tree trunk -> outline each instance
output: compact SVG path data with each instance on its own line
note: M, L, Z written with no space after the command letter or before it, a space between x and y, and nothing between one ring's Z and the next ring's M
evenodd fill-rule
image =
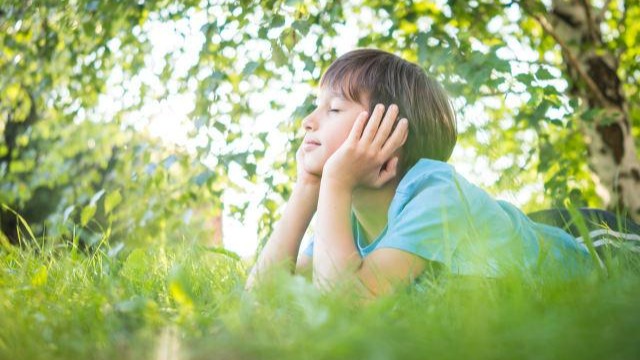
M627 210L629 214L636 222L640 222L640 165L630 125L628 107L618 72L618 59L603 44L600 27L603 18L602 13L593 8L588 0L553 0L551 12L545 17L536 17L541 25L560 45L570 84L570 92L573 97L581 99L583 106L587 111L579 123L588 144L588 164L598 181L598 192L610 210Z

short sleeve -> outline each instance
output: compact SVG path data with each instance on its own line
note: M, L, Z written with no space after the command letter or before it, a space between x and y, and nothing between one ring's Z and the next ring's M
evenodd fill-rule
M413 189L413 193L398 192L391 207L387 233L381 240L377 248L394 248L406 251L431 261L435 261L447 264L451 262L451 258L460 240L460 235L468 231L467 224L464 220L464 211L459 196L456 196L456 188L451 182L433 181L425 181L419 189Z
M395 208L390 209L389 231L381 241L379 247L395 248L409 252L427 260L440 262L454 274L467 275L495 276L508 267L516 265L522 251L522 241L514 241L516 235L513 224L508 214L486 193L455 174L447 174L443 172L423 179L409 192L403 194Z
M313 257L313 252L315 237L315 235L313 235L309 243L302 253L310 257Z

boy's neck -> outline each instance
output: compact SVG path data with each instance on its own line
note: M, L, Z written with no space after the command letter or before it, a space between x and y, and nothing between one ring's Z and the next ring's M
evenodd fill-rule
M390 182L380 189L360 188L353 189L352 198L352 209L356 218L365 234L367 245L375 240L384 229L387 224L387 215L390 204L395 194L396 189L398 185L398 180Z

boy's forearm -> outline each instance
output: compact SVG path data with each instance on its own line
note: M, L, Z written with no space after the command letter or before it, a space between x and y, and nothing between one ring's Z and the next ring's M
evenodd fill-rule
M314 284L324 288L330 288L339 278L344 278L346 274L354 274L362 262L360 255L355 246L350 220L352 189L344 187L339 184L323 181L320 192L320 200L318 206L316 240L314 245L313 274Z
M296 184L290 197L286 205L285 210L281 218L277 223L271 236L260 254L256 263L252 270L247 282L247 288L252 287L260 274L266 271L274 265L285 261L290 263L292 272L295 264L301 241L317 208L319 190L317 185Z

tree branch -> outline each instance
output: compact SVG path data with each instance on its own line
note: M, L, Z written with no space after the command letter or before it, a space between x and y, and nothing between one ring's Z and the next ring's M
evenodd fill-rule
M590 5L589 0L580 0L581 3L584 9L586 18L589 35L595 43L600 43L600 40L596 32L597 26L596 28L595 20L592 16L591 7L591 3Z
M597 19L604 19L605 12L606 12L611 2L611 0L607 0L597 15ZM626 7L625 8L626 10Z
M480 91L476 96L481 97L479 98L496 97L505 97L508 95L522 95L528 92L524 91L502 91L496 90L494 91L484 92Z
M602 106L608 105L609 101L605 98L603 94L589 74L587 74L583 67L567 45L554 30L551 24L543 17L538 14L534 14L525 6L522 8L539 23L545 32L546 32L558 43L565 54L568 60L585 82L587 86L595 95Z

